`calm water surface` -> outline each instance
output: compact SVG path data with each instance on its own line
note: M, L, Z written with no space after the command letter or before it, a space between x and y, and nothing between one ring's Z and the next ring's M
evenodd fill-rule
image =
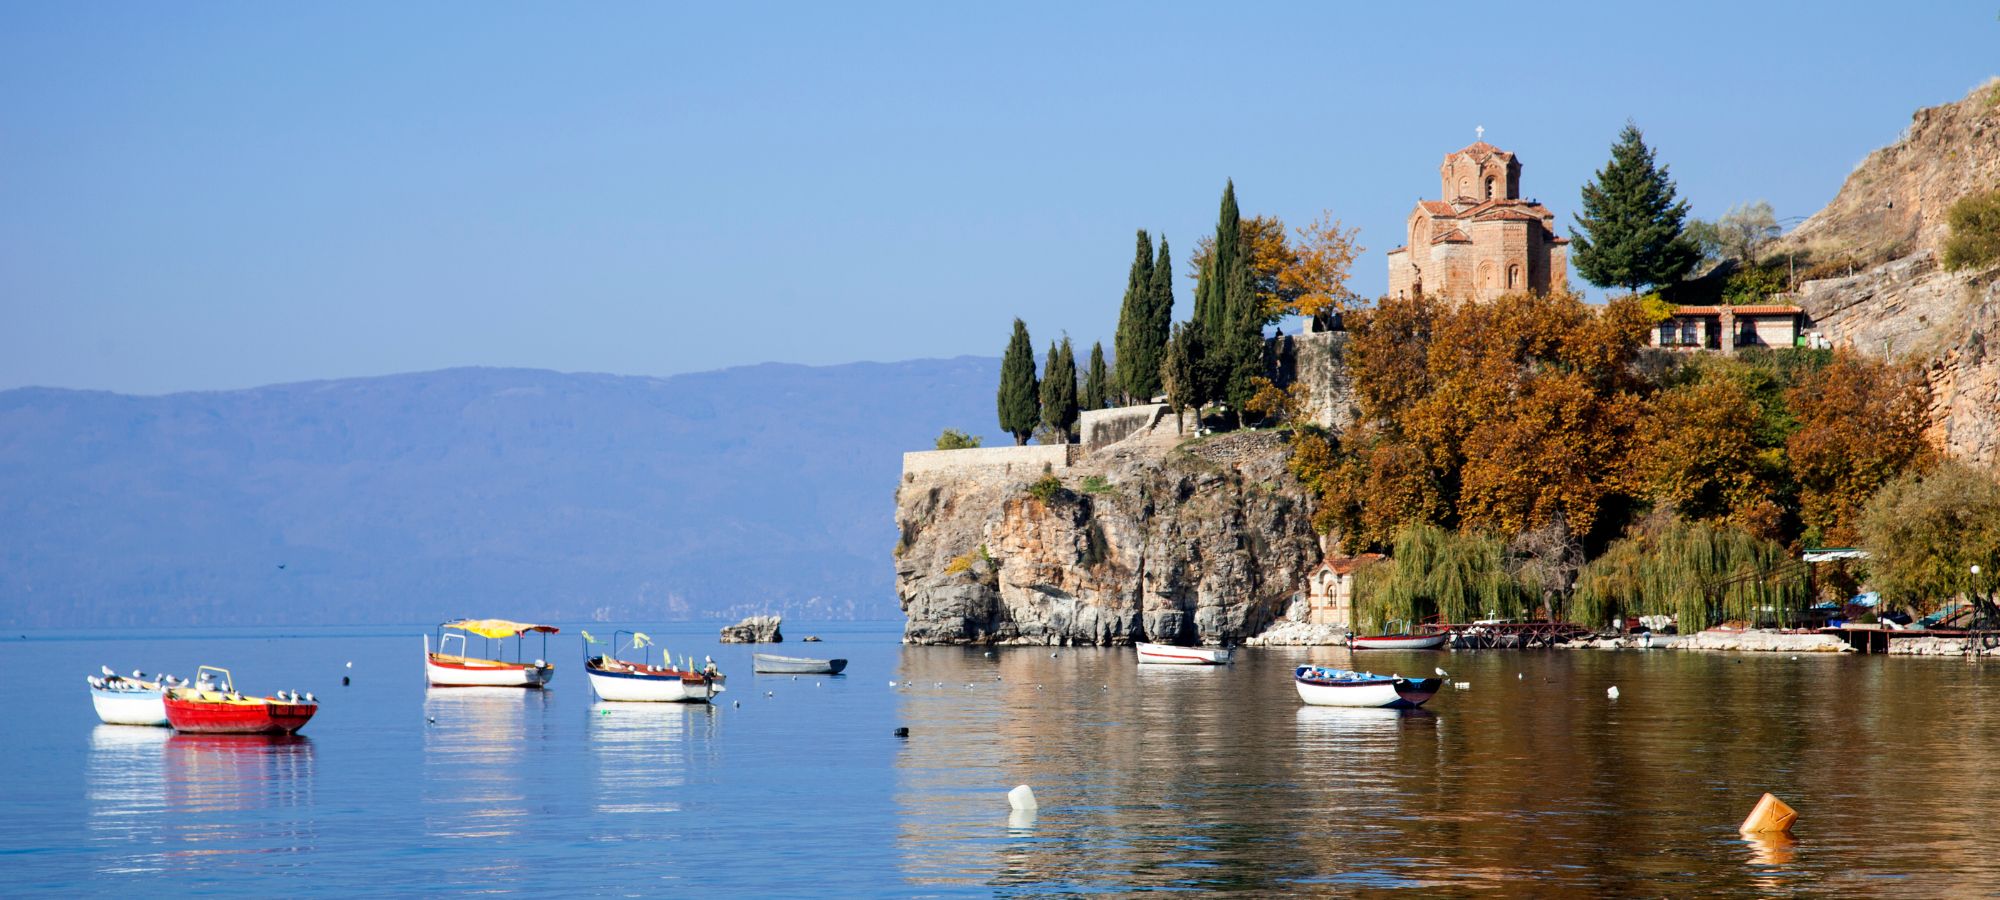
M1471 689L1445 691L1422 712L1398 713L1301 707L1287 678L1304 660L1346 664L1345 650L1251 650L1226 670L1137 667L1130 650L903 648L895 624L809 626L828 640L781 649L851 659L847 677L752 676L747 647L716 645L712 627L661 627L652 632L677 654L713 654L733 678L716 707L593 703L570 630L549 644L559 675L548 692L424 688L417 629L25 634L0 644L13 682L0 696L8 755L0 839L4 894L546 892L687 896L1045 895L1217 889L1337 895L1403 890L1424 894L1851 894L1917 896L1990 892L2000 871L1992 820L2000 795L1989 773L2000 760L2000 664L1933 659L1591 651L1363 654L1367 668L1411 674L1442 666ZM301 738L192 737L95 723L82 677L102 664L189 673L202 662L231 666L244 688L315 690L324 706ZM1775 791L1803 813L1794 843L1747 843L1733 829L1763 790ZM1044 809L1032 821L1010 816L1003 792L1019 782L1034 785Z

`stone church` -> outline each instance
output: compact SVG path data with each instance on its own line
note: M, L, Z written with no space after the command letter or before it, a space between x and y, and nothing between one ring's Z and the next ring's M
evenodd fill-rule
M1407 245L1388 252L1390 296L1405 297L1420 293L1450 300L1485 302L1510 292L1559 290L1567 285L1566 239L1556 234L1553 214L1541 204L1520 198L1520 163L1514 155L1480 140L1445 157L1440 168L1442 200L1420 200L1407 220Z

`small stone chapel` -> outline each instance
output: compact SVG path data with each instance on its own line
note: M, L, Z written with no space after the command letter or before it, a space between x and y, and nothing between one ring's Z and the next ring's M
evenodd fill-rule
M1485 302L1511 292L1559 290L1567 284L1566 255L1567 239L1557 235L1553 213L1539 203L1520 198L1521 164L1515 156L1484 141L1480 140L1444 157L1440 170L1442 200L1420 200L1407 219L1407 245L1388 251L1389 295L1402 298L1420 293L1449 300Z

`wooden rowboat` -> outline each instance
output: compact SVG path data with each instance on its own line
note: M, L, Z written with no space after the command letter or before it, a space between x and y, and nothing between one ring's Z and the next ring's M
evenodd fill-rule
M204 734L292 734L300 730L317 712L317 704L309 695L301 696L281 691L276 697L246 697L237 692L227 670L203 665L198 672L197 686L177 688L168 691L163 701L169 723L177 732Z
M1202 647L1187 647L1135 642L1139 664L1187 665L1226 665L1232 661L1233 651L1228 648Z
M1444 646L1451 637L1446 631L1432 634L1401 634L1366 636L1355 636L1350 639L1350 648L1354 650L1373 649L1424 650L1438 649Z
M813 674L834 675L841 674L848 662L844 659L819 659L791 657L760 653L755 653L753 657L753 672L761 674Z

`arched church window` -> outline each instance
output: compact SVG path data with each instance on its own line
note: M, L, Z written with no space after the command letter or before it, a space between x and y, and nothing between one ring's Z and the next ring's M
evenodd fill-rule
M1518 290L1521 286L1520 282L1521 268L1518 264L1513 264L1508 267L1507 274L1507 288L1510 290Z
M1495 184L1495 178L1490 175L1486 177L1484 184L1484 199L1490 200L1494 198Z

